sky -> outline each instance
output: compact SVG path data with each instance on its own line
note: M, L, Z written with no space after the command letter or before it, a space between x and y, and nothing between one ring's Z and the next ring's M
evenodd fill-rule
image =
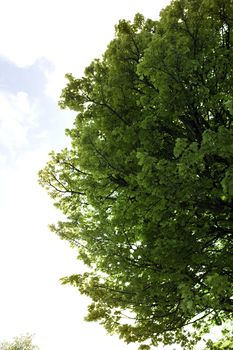
M80 266L76 258L77 252L48 229L48 224L55 223L61 215L53 206L51 200L38 184L37 173L45 164L52 149L57 151L70 144L64 133L64 129L71 126L75 116L73 112L59 110L57 103L62 89L65 85L64 75L71 72L77 77L82 75L84 69L93 59L101 56L110 40L114 38L114 25L121 19L133 19L135 13L140 12L146 17L157 18L160 11L170 0L120 0L116 1L104 0L55 0L0 0L1 7L0 16L0 219L0 341L26 333L35 334L34 340L41 350L90 350L94 348L105 350L109 349L136 350L137 344L126 345L116 337L109 337L100 325L83 322L88 301L73 287L60 285L59 278L79 272Z

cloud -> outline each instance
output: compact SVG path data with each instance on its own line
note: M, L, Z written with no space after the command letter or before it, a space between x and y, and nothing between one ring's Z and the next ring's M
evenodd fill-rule
M0 92L0 147L13 154L17 150L22 146L27 145L29 141L28 139L30 130L36 127L37 123L38 113L38 108L36 100L30 101L27 92L20 91L14 94L7 92Z

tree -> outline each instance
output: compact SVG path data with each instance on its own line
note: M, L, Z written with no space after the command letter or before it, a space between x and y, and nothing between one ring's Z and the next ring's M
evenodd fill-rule
M12 341L6 341L0 342L0 350L38 350L38 347L32 344L32 336L30 335L26 335L24 336L15 337Z
M50 160L40 174L40 182L48 191L58 208L62 210L68 219L50 227L62 238L70 241L71 245L79 250L79 257L87 266L87 272L64 278L62 283L71 283L92 299L86 320L99 322L111 333L116 333L127 342L139 342L145 349L149 343L153 345L179 343L187 349L192 349L197 341L214 325L219 325L232 319L233 305L233 235L233 127L233 50L232 41L233 19L233 0L176 0L163 10L159 21L145 20L142 15L136 15L133 23L123 20L116 26L116 37L110 43L102 59L96 59L86 69L83 78L74 78L71 74L67 74L68 84L62 94L60 104L62 108L69 108L77 112L73 128L65 131L72 141L70 149L65 149L58 153L52 152Z

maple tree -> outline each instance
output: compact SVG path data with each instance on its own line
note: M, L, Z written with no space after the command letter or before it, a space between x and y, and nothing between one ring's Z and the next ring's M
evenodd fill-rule
M78 287L81 293L88 295L92 300L86 319L90 321L98 321L111 333L117 333L127 342L139 342L144 350L150 345L179 343L187 349L192 349L197 341L214 325L220 325L232 319L233 305L232 289L233 275L233 162L233 64L232 34L233 22L233 2L229 0L175 0L163 10L159 21L154 21L137 14L133 23L122 19L116 27L116 36L110 43L102 59L95 59L86 69L82 79L67 75L68 83L61 96L60 106L78 112L73 128L65 131L71 139L71 147L56 153L51 151L50 160L40 174L40 182L48 191L57 206L68 218L51 227L61 238L70 241L74 248L78 248L79 257L87 266L86 272L64 278L62 283L70 283Z

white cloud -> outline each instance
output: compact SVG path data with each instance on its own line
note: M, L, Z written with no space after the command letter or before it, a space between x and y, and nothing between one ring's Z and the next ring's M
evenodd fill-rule
M0 92L0 146L2 146L12 153L14 153L16 149L20 147L28 144L28 139L29 131L36 126L37 118L38 114L36 101L30 101L27 93L23 92L19 92L15 94L10 93L6 92Z

